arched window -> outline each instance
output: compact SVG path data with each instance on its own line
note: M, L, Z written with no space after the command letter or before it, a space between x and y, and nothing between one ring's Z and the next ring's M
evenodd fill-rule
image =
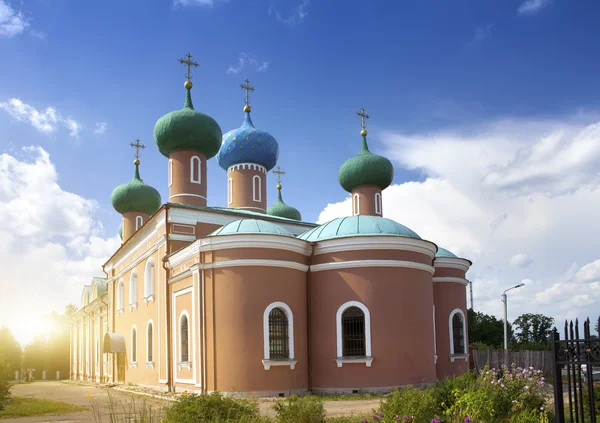
M153 360L153 322L149 321L147 325L147 362L152 364Z
M379 193L375 193L374 201L375 203L375 213L379 215L383 214L382 213L382 205L381 201L382 201L381 193L377 192Z
M233 202L233 192L232 187L233 189L233 183L232 178L229 178L228 181L228 204L232 204Z
M189 337L188 318L187 314L182 313L180 320L180 362L189 362Z
M343 362L364 362L369 368L373 359L371 356L371 342L370 313L368 309L364 304L355 301L351 301L342 305L338 310L336 316L337 348L337 361L340 368Z
M173 180L173 164L172 159L169 159L168 162L168 186L172 186Z
M135 219L136 225L136 231L143 226L143 217L141 216L136 216L136 221Z
M455 309L449 316L450 348L450 355L461 355L466 354L466 330L465 317L463 311L459 309Z
M353 215L359 215L360 213L360 198L358 194L354 194L353 197Z
M260 176L256 175L252 177L253 187L253 200L256 202L261 202L262 200L262 181Z
M129 291L130 299L129 303L130 307L130 310L137 309L137 304L138 304L137 300L138 296L138 288L137 290L138 281L137 274L135 270L132 270L130 277L130 287Z
M131 334L131 362L136 364L137 360L137 331L135 325L132 329Z
M154 301L155 289L155 269L154 262L153 258L149 258L146 263L145 267L144 284L144 300L146 304L150 301Z
M123 280L120 280L118 284L117 293L117 301L116 299L117 305L117 311L119 312L123 310L124 308L124 284Z
M264 358L263 363L265 370L269 370L271 365L289 365L292 370L296 365L294 349L294 328L293 315L292 311L288 305L282 302L274 302L265 309L263 317L264 345Z
M193 156L190 160L190 182L192 183L201 184L201 159L197 156Z
M279 308L274 308L269 314L269 351L271 359L289 359L289 344L288 327L289 323L285 312Z

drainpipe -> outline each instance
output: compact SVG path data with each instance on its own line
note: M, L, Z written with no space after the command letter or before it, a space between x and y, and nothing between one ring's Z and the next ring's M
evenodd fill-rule
M173 392L172 373L172 362L173 358L170 352L172 345L172 335L170 318L171 314L171 305L169 293L169 271L167 267L168 257L170 253L169 242L169 204L165 204L165 235L166 239L165 248L165 255L162 260L162 266L165 272L165 296L166 318L166 323L167 347L166 351L167 357L167 371L166 375L168 392Z
M311 306L311 269L312 261L314 254L315 243L311 241L311 254L308 260L307 283L307 346L308 352L307 356L308 374L308 392L311 393L312 391L312 363L311 340L311 317L312 313Z
M107 380L107 375L104 374L104 363L103 358L99 364L101 382L103 382L106 377ZM102 297L100 297L102 303L106 306L107 310L106 316L108 317L108 314L109 304L105 302L104 301ZM99 346L100 347L102 351L104 348L104 337L103 337ZM101 357L103 357L104 352L103 352L98 355ZM99 332L102 333L102 327L101 329L99 325ZM105 381L108 382L108 380ZM108 324L107 327L108 329Z
M112 317L111 322L113 327L108 329L114 334L116 325L115 322L115 317L116 319L115 312L116 312L115 307L116 302L115 301L115 292L116 290L114 286L114 282L113 280L112 301L113 306L112 309ZM112 373L111 371L112 377L112 383L116 383L116 354L112 352ZM109 276L105 269L105 265L106 264L102 265L102 269L106 276L108 282ZM108 315L108 309L107 311L107 317Z

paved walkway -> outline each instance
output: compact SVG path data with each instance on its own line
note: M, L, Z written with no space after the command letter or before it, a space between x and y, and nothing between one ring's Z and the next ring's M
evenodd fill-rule
M95 417L91 407L89 395L97 402L98 409L103 418L102 422L108 422L109 408L108 402L109 398L108 394L110 390L112 398L118 402L130 401L132 396L117 390L104 388L99 386L58 382L48 381L14 385L12 389L12 396L39 398L60 401L80 406L87 407L87 411L66 414L59 416L44 416L13 419L3 419L2 422L34 423L47 422L74 423L84 422L88 423L99 422ZM332 417L367 414L379 406L380 400L361 400L357 401L325 401L324 406L328 417ZM143 401L158 408L166 402L152 398L140 396L133 396L139 406ZM275 401L261 401L259 407L262 415L275 416L272 406ZM118 407L123 414L124 407Z

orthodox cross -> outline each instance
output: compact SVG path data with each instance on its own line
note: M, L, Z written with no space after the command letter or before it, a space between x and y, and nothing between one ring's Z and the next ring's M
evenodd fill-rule
M185 59L181 58L179 60L180 63L185 65L187 66L187 70L185 74L186 80L190 81L192 76L191 69L193 67L197 67L200 65L196 62L192 61L192 57L190 53L187 53Z
M135 157L138 161L141 154L140 150L142 150L146 148L144 144L143 145L139 139L136 139L135 143L130 143L130 146L134 148L135 150Z
M363 106L359 111L355 113L360 117L362 122L361 123L362 129L364 129L366 128L365 123L365 119L369 119L370 117L368 114L367 115Z
M250 92L255 90L255 88L251 86L249 81L247 78L245 81L245 84L241 84L240 87L241 88L245 90L246 90L246 97L245 101L246 105L249 105L250 101L249 94L250 96Z
M273 170L272 173L277 174L277 181L279 187L281 184L281 175L283 175L286 173L282 170L281 170L280 166L277 166L276 170Z

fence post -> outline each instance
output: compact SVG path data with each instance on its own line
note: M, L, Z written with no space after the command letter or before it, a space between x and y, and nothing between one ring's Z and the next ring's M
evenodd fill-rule
M557 362L557 351L560 347L560 338L556 328L553 328L551 336L551 343L553 358L554 395L555 411L555 416L558 423L564 423L564 401L562 381L562 375L561 366Z

